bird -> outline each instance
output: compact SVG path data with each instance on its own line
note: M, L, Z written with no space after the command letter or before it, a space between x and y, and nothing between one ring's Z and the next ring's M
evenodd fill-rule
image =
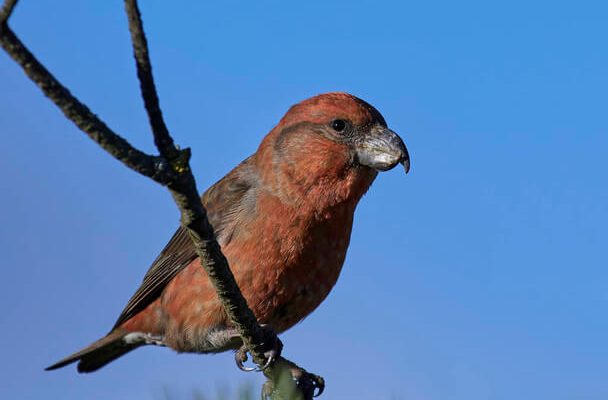
M409 153L401 137L391 130L378 110L362 99L344 92L332 92L311 97L292 106L273 129L263 138L257 150L206 191L201 198L216 237L246 301L260 323L279 334L296 325L320 305L335 285L344 263L352 229L355 208L379 173L402 164L407 174L410 167ZM240 337L228 318L184 228L180 227L153 262L140 286L131 298L108 334L81 350L46 368L52 371L78 361L77 372L93 372L140 346L149 345L166 346L180 353L215 353L239 349L242 344Z

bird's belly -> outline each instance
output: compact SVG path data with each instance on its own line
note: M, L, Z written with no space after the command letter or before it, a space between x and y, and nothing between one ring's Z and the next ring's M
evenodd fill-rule
M251 308L260 322L271 325L278 332L283 332L299 322L317 308L330 292L337 280L343 264L348 244L350 230L347 235L329 235L325 232L317 232L318 239L309 241L302 248L294 257L284 257L290 262L282 262L278 260L258 260L258 264L253 273L257 271L270 271L263 275L261 280L252 279L253 284L241 286ZM270 280L268 274L272 276Z
M265 236L259 235L235 236L222 249L228 260L238 285L260 323L268 324L278 333L285 331L302 320L320 305L335 285L343 264L350 237L352 217L336 223L319 224L307 230L299 229L300 234L278 229L262 229L250 231L273 232ZM168 345L179 351L207 352L224 350L227 345L220 345L211 335L221 334L227 340L232 329L231 324L206 274L196 260L176 277L168 286L162 297L162 308L164 312L164 329Z
M235 277L250 307L260 322L269 325L278 333L285 331L299 322L316 309L327 296L337 281L345 256L345 251L331 250L324 248L319 251L311 252L314 256L304 258L293 264L275 264L269 273L263 274L255 273L255 270L268 270L268 266L264 262L251 271L235 271ZM239 342L232 343L235 334L219 300L205 273L199 265L193 264L181 273L173 283L178 290L167 290L162 299L164 314L164 334L166 344L179 352L215 352L237 347ZM183 284L178 283L183 280Z

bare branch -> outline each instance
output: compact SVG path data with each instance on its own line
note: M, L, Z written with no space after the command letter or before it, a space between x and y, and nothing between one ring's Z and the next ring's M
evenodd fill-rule
M0 11L0 45L22 68L26 74L62 111L75 124L106 151L132 169L168 187L181 213L181 223L188 231L203 266L214 286L228 316L257 364L262 366L266 360L264 353L274 343L281 343L274 333L261 328L241 292L221 250L200 199L189 164L190 149L180 150L176 147L163 119L154 83L145 34L136 0L125 0L138 76L143 99L160 156L149 155L135 148L113 131L86 106L70 93L35 57L23 44L8 26L7 22L18 0L6 0ZM269 395L274 399L298 398L311 399L315 390L322 391L324 384L322 378L309 373L283 357L278 357L277 361L264 371L272 385ZM279 378L287 373L289 377L278 387Z
M7 23L18 1L19 0L5 0L4 4L0 10L0 25Z
M268 349L268 340L249 307L238 286L217 241L212 227L208 221L206 213L196 190L196 184L189 170L186 171L179 183L168 185L171 193L181 212L181 224L186 228L194 244L202 266L207 273L229 318L241 336L246 346L250 350L255 361L262 366L265 362L264 351Z
M8 26L5 24L0 26L0 46L21 66L28 77L41 88L45 95L59 107L66 117L74 123L93 140L114 157L132 169L164 185L175 179L175 174L163 158L149 155L135 148L114 132L82 103L46 69L24 45Z
M125 9L127 14L133 49L142 96L154 137L155 143L161 155L171 161L179 155L178 151L175 146L163 118L154 81L146 37L144 31L139 8L136 0L125 0Z
M208 221L206 211L202 205L193 176L188 165L189 150L181 151L176 149L162 116L153 77L148 48L137 0L125 0L125 5L141 91L152 129L156 145L161 155L167 158L174 170L180 174L180 179L169 184L170 191L181 212L182 225L187 229L194 243L202 266L208 274L229 317L241 335L245 344L250 350L255 360L264 363L262 345L267 341L253 313L250 309L237 284L217 241L212 227Z

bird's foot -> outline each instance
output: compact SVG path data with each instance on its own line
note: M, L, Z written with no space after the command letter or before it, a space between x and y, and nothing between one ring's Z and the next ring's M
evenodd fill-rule
M282 343L272 328L269 325L263 324L261 326L262 330L263 340L261 344L261 349L263 353L265 361L263 364L259 364L255 367L245 367L244 364L248 359L247 353L251 350L245 345L241 346L235 355L235 360L238 368L245 372L258 371L264 371L279 358L283 347Z

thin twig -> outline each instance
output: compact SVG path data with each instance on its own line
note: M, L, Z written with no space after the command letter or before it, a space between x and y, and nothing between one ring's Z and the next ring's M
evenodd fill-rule
M181 212L182 225L187 229L193 241L202 266L207 272L230 319L240 334L256 361L264 363L262 347L264 341L263 332L240 290L217 241L212 227L208 221L197 190L194 178L188 165L189 151L180 151L176 149L162 116L153 77L148 48L140 12L136 0L125 0L125 5L141 91L157 147L161 155L167 158L176 172L180 173L180 179L168 185L171 193Z
M11 15L18 1L19 0L5 0L5 2L0 10L0 25L7 23L7 22Z
M127 14L133 49L142 96L154 137L156 145L161 155L171 161L179 155L165 123L163 117L154 81L146 37L144 31L138 4L136 0L125 0L125 9Z
M190 150L177 150L163 119L154 83L145 34L136 0L125 0L141 91L157 147L162 156L152 156L138 150L113 131L86 106L70 93L35 57L24 45L8 26L7 22L18 0L5 0L0 12L0 45L22 68L28 77L41 88L44 94L60 108L66 117L111 155L132 169L168 187L181 213L181 223L188 231L202 264L215 288L229 318L241 335L255 362L261 365L266 361L263 353L268 347L268 340L279 340L267 337L267 331L261 329L253 313L249 308L229 268L228 263L220 248L201 202L189 164ZM305 386L299 385L299 398L311 399L314 388L322 389L322 378L310 374L290 361L280 356L276 363L264 372L271 382L286 372L290 372L296 380L309 382ZM295 393L295 382L288 378L289 393ZM276 392L271 397L283 399L284 395Z
M163 158L149 155L135 148L124 139L113 131L88 108L69 92L36 58L24 45L6 24L5 24L0 26L0 45L22 68L28 77L42 90L45 95L59 107L66 117L111 155L132 169L164 185L174 180L176 175Z

